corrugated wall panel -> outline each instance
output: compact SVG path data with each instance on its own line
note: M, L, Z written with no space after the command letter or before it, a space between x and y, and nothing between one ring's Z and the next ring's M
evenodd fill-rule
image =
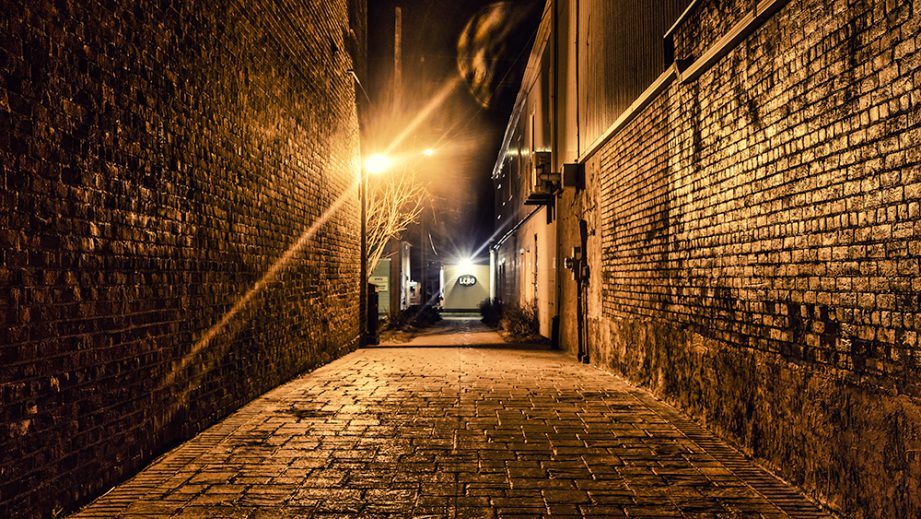
M580 150L600 136L616 119L665 69L663 39L664 33L687 6L691 0L649 0L642 2L627 0L579 0L578 19L579 54Z

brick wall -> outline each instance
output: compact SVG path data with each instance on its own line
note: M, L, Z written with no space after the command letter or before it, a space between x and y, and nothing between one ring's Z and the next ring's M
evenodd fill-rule
M921 277L921 26L918 2L854 0L793 0L694 82L673 84L587 162L593 184L581 197L600 200L590 243L600 256L593 264L590 348L593 361L649 386L837 510L856 516L913 517L921 513ZM696 58L734 22L713 17L740 16L748 2L703 2L675 34L677 58Z
M132 473L158 453L208 426L250 399L302 371L332 359L354 346L357 335L358 239L354 180L358 154L358 130L350 55L364 38L349 29L349 15L358 20L364 8L359 1L254 1L178 2L86 0L63 2L12 1L0 23L0 287L0 516L45 516L74 508ZM342 195L344 202L257 292L247 293L282 255Z

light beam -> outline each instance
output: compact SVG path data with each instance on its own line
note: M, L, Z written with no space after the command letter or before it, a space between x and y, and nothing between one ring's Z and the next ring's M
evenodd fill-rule
M274 281L324 224L353 196L358 184L356 183L344 192L308 227L300 235L276 261L272 264L258 281L213 325L195 342L189 352L182 356L177 366L173 368L161 382L157 389L161 390L172 385L179 374L185 372L199 356L212 342L255 297ZM220 349L204 365L197 375L190 378L171 408L166 420L167 424L189 398L191 392L198 386L194 381L212 370Z
M460 83L462 78L455 75L451 79L446 81L442 87L428 103L427 105L420 110L412 120L394 140L390 144L386 149L385 153L391 153L396 149L427 119L431 116L434 111L442 105Z

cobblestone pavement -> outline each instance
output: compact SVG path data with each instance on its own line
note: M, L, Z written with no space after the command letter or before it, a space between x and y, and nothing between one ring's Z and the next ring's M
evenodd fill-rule
M565 516L746 517L819 517L825 514L797 491L749 462L712 435L641 390L557 352L508 346L448 347L440 344L458 340L433 337L429 342L437 346L383 347L362 349L273 390L165 456L79 513L78 517L278 517L372 516L458 517ZM461 322L457 333L489 333Z

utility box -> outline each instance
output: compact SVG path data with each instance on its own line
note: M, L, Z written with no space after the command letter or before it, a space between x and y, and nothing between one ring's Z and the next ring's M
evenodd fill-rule
M585 171L584 164L580 163L567 163L563 165L562 182L562 186L566 188L585 189Z

